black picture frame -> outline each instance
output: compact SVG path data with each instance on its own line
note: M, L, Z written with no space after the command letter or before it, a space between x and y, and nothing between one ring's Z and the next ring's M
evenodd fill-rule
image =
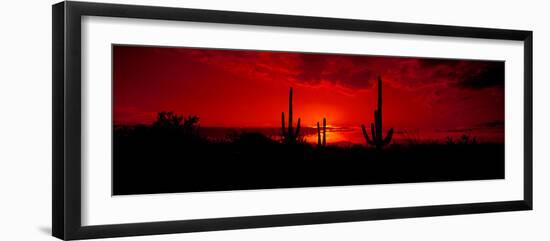
M53 41L52 46L53 78L53 159L52 232L55 237L66 240L190 232L299 225L436 216L526 210L531 210L533 205L532 180L532 118L533 114L532 81L532 32L528 31L405 23L270 14L175 8L64 1L52 6ZM524 187L523 199L497 202L473 203L395 208L357 210L237 217L122 224L87 226L81 225L81 107L81 16L96 16L219 23L338 30L360 31L385 33L459 37L523 41L524 48Z

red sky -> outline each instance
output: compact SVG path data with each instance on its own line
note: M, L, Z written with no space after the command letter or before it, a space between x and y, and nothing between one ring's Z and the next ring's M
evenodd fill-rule
M503 126L504 117L504 62L349 55L214 49L125 46L115 45L113 49L113 74L114 124L152 123L158 111L172 111L186 115L199 115L201 126L232 127L279 127L281 111L287 112L289 87L294 87L294 118L300 117L304 126L313 126L326 116L328 124L333 126L356 127L363 123L369 125L373 120L373 111L376 104L376 76L380 75L383 80L383 119L385 128L393 127L398 130L425 130L429 129L458 130Z

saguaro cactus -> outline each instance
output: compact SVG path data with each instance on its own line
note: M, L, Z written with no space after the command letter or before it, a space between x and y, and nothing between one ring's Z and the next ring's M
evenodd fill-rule
M389 129L385 138L383 138L382 134L382 80L380 76L378 76L378 99L377 108L374 112L374 123L371 123L371 128L372 140L369 136L367 132L364 124L361 125L362 131L367 143L367 144L375 146L378 149L382 149L385 145L389 144L392 138L394 129L392 128Z
M317 126L318 142L317 146L319 147L323 146L322 147L326 146L326 118L323 118L323 124L322 139L321 137L321 131L320 124L321 123L317 122ZM322 140L322 143L321 141Z
M284 143L288 143L290 144L295 143L297 142L300 130L300 124L301 120L299 117L297 123L296 128L294 131L293 124L293 90L291 86L289 94L289 101L288 122L288 129L285 128L285 116L283 111L281 115L282 131L282 139Z

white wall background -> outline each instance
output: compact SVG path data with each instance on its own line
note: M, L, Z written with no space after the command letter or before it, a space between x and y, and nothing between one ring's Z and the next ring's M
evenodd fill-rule
M535 100L534 135L534 211L377 221L213 232L122 238L117 240L337 240L537 240L550 240L550 166L546 135L550 134L550 112L545 103L550 103L550 95L546 93L550 86L550 73L545 71L550 62L546 55L550 53L550 19L545 1L516 1L512 3L501 1L469 1L406 0L362 1L340 0L336 1L300 0L255 1L251 0L126 0L111 0L107 2L178 6L194 8L215 9L380 20L534 30L534 96ZM0 205L0 240L55 240L50 236L51 226L51 5L54 1L34 0L5 2L0 9Z

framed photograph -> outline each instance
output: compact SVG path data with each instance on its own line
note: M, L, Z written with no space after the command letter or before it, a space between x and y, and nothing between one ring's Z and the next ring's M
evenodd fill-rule
M283 15L64 1L53 6L53 235L61 239L79 239L344 222L524 210L532 210L532 31L527 31Z

